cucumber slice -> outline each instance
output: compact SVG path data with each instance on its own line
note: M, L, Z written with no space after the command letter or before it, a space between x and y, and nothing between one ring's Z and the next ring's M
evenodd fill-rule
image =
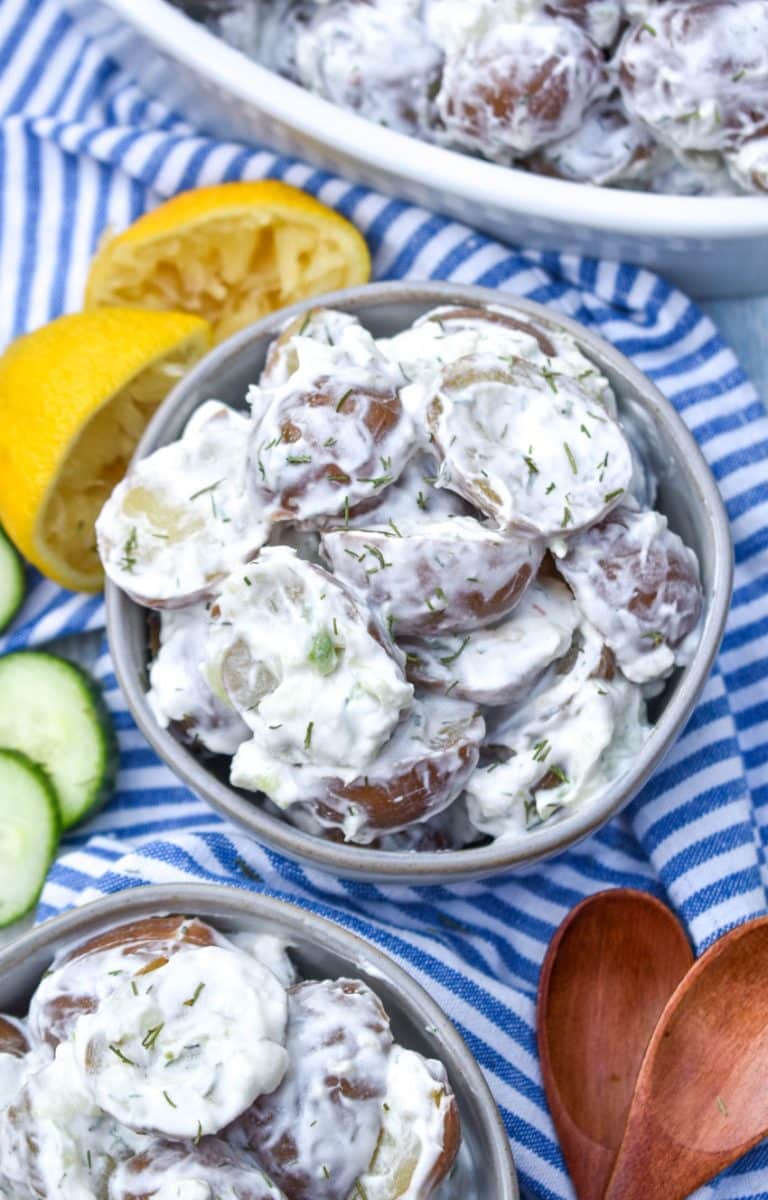
M47 871L57 848L61 826L56 792L45 771L23 754L14 750L0 749L0 927L6 926L21 917L33 907L41 891Z
M24 597L25 585L24 570L22 560L0 527L0 633L8 626L20 608Z
M117 759L115 738L111 720L95 685L81 669L68 661L48 653L37 651L18 651L0 658L0 746L21 751L46 770L56 790L63 827L68 829L106 799L113 784Z

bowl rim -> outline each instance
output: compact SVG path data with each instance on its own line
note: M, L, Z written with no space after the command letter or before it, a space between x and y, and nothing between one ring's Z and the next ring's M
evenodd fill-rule
M433 191L441 190L476 204L487 205L490 199L510 212L552 222L584 225L596 231L637 237L742 240L768 234L768 197L757 195L717 196L682 196L604 187L551 178L482 160L383 127L315 95L308 105L307 90L257 63L165 0L100 0L104 5L194 72L212 81L221 91L253 105L275 122L286 124L312 140L354 158L363 154L367 164L387 173L403 174Z
M215 922L217 918L234 919L244 915L267 922L278 920L306 942L329 947L375 990L377 976L383 977L395 992L408 1016L423 1026L425 1034L436 1041L435 1054L456 1078L460 1078L475 1106L478 1121L493 1153L492 1176L498 1183L497 1200L519 1200L517 1174L510 1143L497 1104L481 1069L460 1032L426 989L377 945L332 920L294 902L233 886L183 882L137 886L73 907L33 928L0 950L0 975L23 964L29 957L50 950L52 954L67 944L107 927L144 916L168 913L181 913Z
M264 842L293 859L320 867L343 878L416 884L476 879L531 865L573 846L600 828L632 800L669 750L695 705L717 654L730 606L733 569L731 533L723 501L701 449L671 404L645 375L609 343L580 324L537 303L489 289L452 283L407 281L370 284L315 297L274 313L232 336L202 358L167 397L153 417L138 444L133 462L164 443L164 424L189 392L215 376L223 362L238 358L250 345L297 315L320 304L346 309L365 318L366 311L399 302L424 303L425 309L446 303L499 304L547 326L569 332L590 357L610 366L630 392L642 398L644 407L657 417L688 464L693 490L707 518L713 549L714 577L701 635L693 660L682 672L665 709L643 745L633 768L617 779L599 797L550 826L546 824L531 832L525 843L506 847L501 839L479 848L448 851L388 851L326 841L266 812L235 789L217 779L197 757L157 723L146 700L141 678L144 665L133 660L126 630L126 616L137 604L108 580L106 586L107 633L116 675L134 720L157 754L192 791Z

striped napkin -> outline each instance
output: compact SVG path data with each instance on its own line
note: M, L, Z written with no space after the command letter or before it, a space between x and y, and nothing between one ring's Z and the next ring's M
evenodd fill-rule
M291 897L374 940L410 970L453 1017L486 1073L507 1125L526 1198L565 1200L572 1194L542 1092L533 1032L538 967L551 934L570 908L589 892L617 884L644 888L672 903L699 950L728 928L766 910L768 790L768 420L749 382L711 324L684 296L644 270L569 256L516 251L458 224L266 151L200 137L176 115L141 93L95 43L87 41L56 0L0 0L0 274L5 302L0 306L0 344L80 303L89 255L106 226L121 226L164 197L195 184L271 175L303 187L354 220L370 242L377 279L436 278L480 284L537 300L598 330L654 379L678 408L704 450L725 496L737 550L734 606L720 658L688 727L665 763L624 815L569 853L525 875L446 887L417 888L346 883L295 865L236 831L180 785L150 750L125 710L104 641L94 667L120 735L121 767L116 795L103 812L66 839L64 856L52 871L38 912L41 919L89 898L149 881L209 880ZM44 644L55 637L104 629L103 603L62 591L31 573L28 601L0 650ZM727 1199L768 1196L768 1147L762 1147L698 1196Z

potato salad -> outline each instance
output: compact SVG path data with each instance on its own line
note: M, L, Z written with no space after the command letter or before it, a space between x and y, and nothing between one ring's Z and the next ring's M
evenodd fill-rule
M443 1065L397 1043L379 997L360 979L300 979L284 943L268 932L224 935L200 919L158 915L117 927L61 952L33 994L25 1019L0 1015L0 1195L9 1200L297 1200L423 1200L454 1197L449 1180L462 1138L457 1104Z
M653 455L637 424L623 418L609 382L570 335L498 304L484 307L442 306L390 338L376 338L351 314L319 308L291 319L272 343L261 377L249 388L245 413L210 400L193 415L180 439L134 464L101 513L96 530L108 577L150 612L149 703L157 721L203 758L224 760L233 786L315 837L390 850L457 850L496 839L523 841L595 799L629 767L651 729L645 705L694 654L701 622L702 594L696 557L657 510Z

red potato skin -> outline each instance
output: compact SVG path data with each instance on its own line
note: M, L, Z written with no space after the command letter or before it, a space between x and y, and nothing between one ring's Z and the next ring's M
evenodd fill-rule
M373 1107L377 1112L384 1095L387 1056L393 1042L388 1018L377 996L359 980L342 979L304 982L289 989L289 1051L295 1037L291 1065L280 1087L273 1094L261 1097L223 1134L231 1145L248 1148L290 1200L347 1200L354 1187L354 1175L344 1181L331 1172L317 1179L312 1176L309 1163L298 1161L299 1146L291 1131L331 1119L339 1124L336 1129L319 1131L319 1136L333 1137L342 1128L349 1137L352 1128L360 1130L358 1111L364 1120ZM367 1080L348 1074L328 1074L323 1052L327 1047L329 1060L354 1060L358 1045L355 1026L364 1026L367 1040L377 1044L380 1055L380 1078ZM326 1022L325 1040L317 1043L311 1019L318 1004L331 1006L334 1017Z
M142 974L165 964L171 955L188 946L205 946L217 944L220 939L212 928L196 918L190 919L180 916L148 918L116 927L94 937L71 950L59 966L64 966L105 950L122 947L123 955L137 960L136 974ZM95 1003L93 996L62 993L50 1001L45 1010L44 1040L54 1047L68 1036L75 1021L79 1016L94 1011Z
M29 1051L29 1045L24 1034L13 1021L0 1015L0 1052L14 1057L21 1058Z

